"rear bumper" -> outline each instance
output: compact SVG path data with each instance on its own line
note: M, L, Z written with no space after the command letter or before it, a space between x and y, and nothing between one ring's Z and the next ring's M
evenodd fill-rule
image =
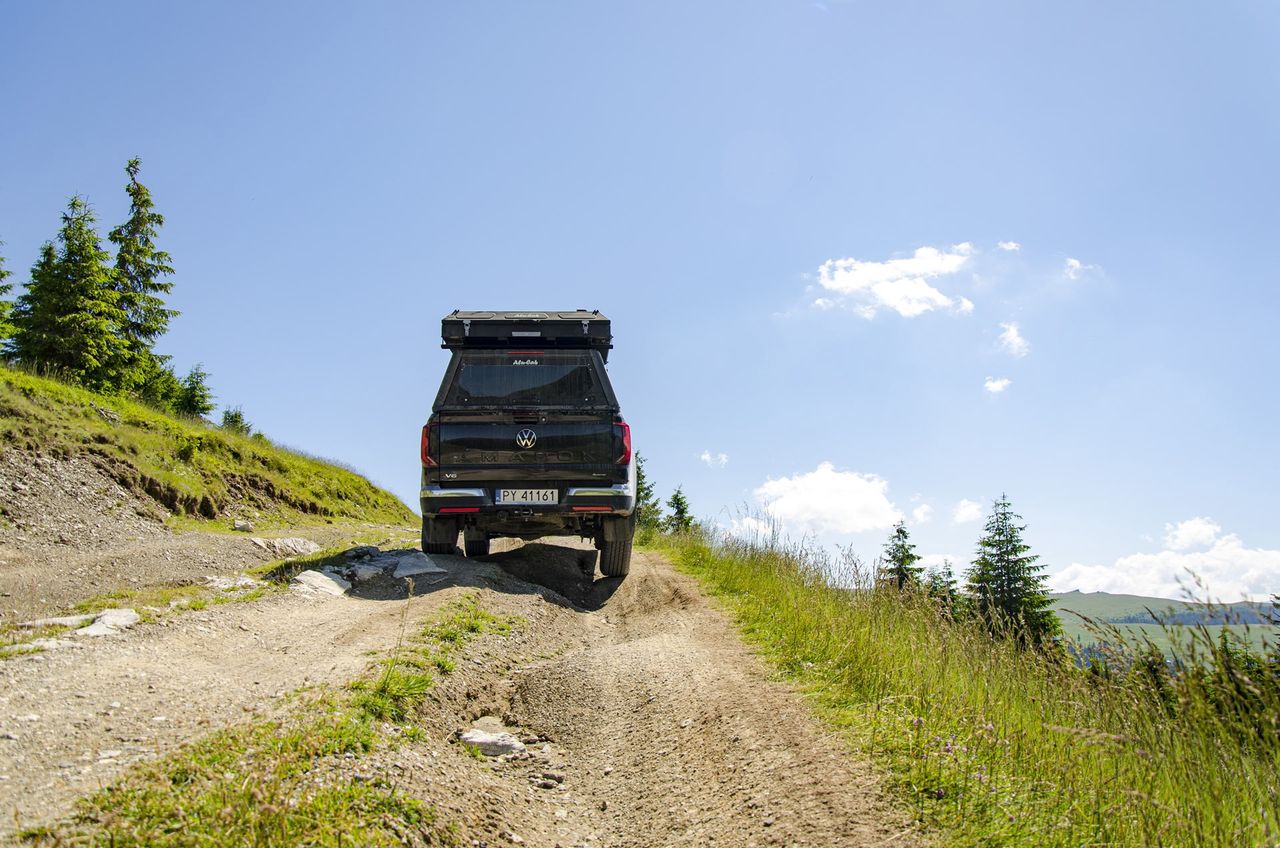
M635 491L633 482L611 485L578 486L558 487L558 502L554 504L501 504L494 502L497 488L552 488L526 482L514 486L496 487L443 487L428 485L422 487L420 493L421 512L424 516L479 517L490 517L501 520L513 517L604 515L629 516L634 509Z

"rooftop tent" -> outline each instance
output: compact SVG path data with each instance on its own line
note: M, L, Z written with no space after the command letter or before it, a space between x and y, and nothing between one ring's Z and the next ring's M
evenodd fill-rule
M606 361L612 345L611 324L609 319L598 311L466 311L456 310L442 319L442 347L449 349L479 348L592 349L598 350Z

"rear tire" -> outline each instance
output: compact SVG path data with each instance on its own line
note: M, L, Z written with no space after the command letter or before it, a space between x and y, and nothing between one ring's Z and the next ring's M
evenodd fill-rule
M488 557L490 549L490 540L486 538L475 540L468 540L464 538L464 544L465 554L467 558L473 558Z
M459 530L457 522L451 519L434 519L424 516L422 520L422 536L421 540L423 552L427 554L453 554L456 550Z
M627 576L631 559L635 526L633 521L628 518L616 522L616 536L613 540L603 539L599 546L599 565L601 573L608 578L619 578Z

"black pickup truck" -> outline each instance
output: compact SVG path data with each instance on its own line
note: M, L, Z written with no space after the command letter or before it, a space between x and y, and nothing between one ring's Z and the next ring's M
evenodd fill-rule
M600 552L600 570L607 577L622 577L628 573L633 538L636 474L629 427L624 420L605 367L612 340L610 320L595 310L554 312L453 312L442 320L443 347L453 352L421 439L421 475L422 547L426 553L453 553L461 532L467 557L486 556L494 537L535 538L560 535L592 539Z

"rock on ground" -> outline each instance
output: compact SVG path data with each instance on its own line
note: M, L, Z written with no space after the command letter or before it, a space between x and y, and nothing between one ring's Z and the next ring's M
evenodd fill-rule
M36 629L53 626L58 626L75 628L85 626L94 620L96 616L92 614L42 618L20 623L18 626L25 629Z
M526 749L524 744L512 734L504 732L492 732L477 728L473 728L460 734L459 738L462 743L476 747L486 756L498 756L524 752Z
M131 628L141 620L139 615L134 609L120 609L115 608L102 611L95 616L93 623L76 631L77 635L90 636L106 636L119 634L123 630Z
M278 558L283 558L308 555L318 551L322 548L313 541L307 539L294 537L271 539L252 537L249 541Z
M373 579L383 574L383 569L374 565L361 564L357 565L350 569L349 575L353 582L358 583L363 583Z
M305 570L294 577L291 582L294 587L304 591L321 593L336 596L344 595L352 586L349 582L333 574L312 570Z
M446 569L440 567L425 554L420 552L413 552L399 558L392 575L397 578L416 576L424 574L443 574L447 573Z

